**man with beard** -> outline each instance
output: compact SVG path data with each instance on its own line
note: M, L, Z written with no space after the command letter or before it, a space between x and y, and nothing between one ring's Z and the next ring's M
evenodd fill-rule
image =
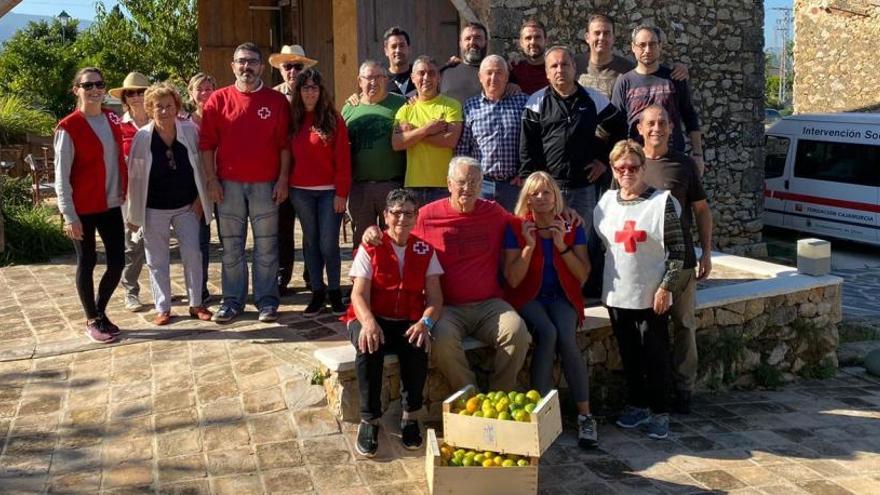
M488 35L485 26L476 22L470 22L465 25L460 34L460 47L461 63L453 67L448 66L442 70L442 79L440 89L441 93L457 100L462 104L469 98L480 94L482 90L478 75L480 63L486 55L488 40Z
M637 67L618 78L612 92L612 101L627 117L629 128L629 137L641 140L637 127L642 111L653 104L658 104L665 109L673 126L671 130L670 145L678 151L685 151L685 142L683 130L687 132L691 146L691 158L696 162L701 176L704 170L702 136L698 115L692 101L690 88L687 81L677 81L672 78L671 69L660 64L660 57L662 53L662 43L659 29L648 25L641 25L632 30L632 49L638 61Z
M520 57L510 61L510 81L518 85L524 93L530 95L547 86L548 82L544 64L544 55L546 44L546 31L544 26L541 22L534 19L528 19L522 25L519 39Z
M222 277L223 299L221 306L212 319L217 322L230 322L243 311L248 291L248 273L245 250L248 220L253 232L253 300L259 311L259 321L277 321L279 297L276 279L278 267L278 205L287 200L290 153L288 146L288 133L290 118L290 105L282 94L264 85L260 77L265 67L260 50L253 42L239 45L235 50L231 66L236 79L234 84L217 90L209 98L204 107L199 140L203 168L210 194L218 209L221 240L224 250L222 258Z

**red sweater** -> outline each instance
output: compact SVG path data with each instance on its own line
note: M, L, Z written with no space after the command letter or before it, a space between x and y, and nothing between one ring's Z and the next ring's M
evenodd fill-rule
M426 241L437 251L438 259L445 272L440 278L445 303L453 305L472 303L503 296L499 280L500 258L502 251L504 231L510 216L498 203L478 199L474 211L464 214L453 210L448 199L441 199L420 208L417 224L412 234Z
M351 165L349 136L344 122L341 116L337 116L336 129L335 135L329 142L325 142L317 133L312 130L313 120L313 112L307 112L304 122L299 131L292 137L290 146L293 154L293 170L289 177L289 186L294 187L312 187L333 185L335 189L335 195L347 199L350 190L351 182Z
M134 136L138 129L134 123L130 121L128 122L120 122L120 128L122 135L123 154L127 158L129 154Z
M90 126L83 113L76 109L59 122L58 127L64 129L70 136L74 144L74 156L70 174L70 180L73 204L78 215L100 213L107 210L104 152L102 143ZM118 150L118 164L122 195L127 191L127 168L122 149L123 142L119 118L109 110L104 110L104 115L108 119Z
M544 64L536 65L531 64L524 60L512 67L510 80L520 86L523 92L530 95L549 85L546 75Z
M265 86L253 93L243 93L231 85L215 91L209 98L204 107L200 133L199 148L204 151L215 150L217 176L221 179L242 182L267 182L277 180L280 168L280 153L287 145L290 116L289 103L283 95Z

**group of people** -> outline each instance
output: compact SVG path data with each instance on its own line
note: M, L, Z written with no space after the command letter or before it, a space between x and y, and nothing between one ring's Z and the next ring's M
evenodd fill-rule
M597 445L596 424L590 413L588 368L576 345L576 331L584 322L584 294L600 287L620 349L627 380L629 404L616 423L623 428L642 427L652 438L666 438L672 397L676 410L687 413L697 371L694 304L696 280L710 274L712 219L702 185L702 139L684 65L660 65L663 33L647 24L632 30L633 62L613 54L614 23L606 14L589 18L585 37L591 51L581 58L564 46L547 47L545 27L527 19L520 30L520 53L509 60L487 53L488 31L480 23L467 23L460 32L460 55L443 66L424 54L410 61L410 35L398 26L385 31L383 44L388 66L369 60L360 64L357 91L338 112L317 65L298 45L286 46L268 59L285 81L274 88L263 86L264 54L252 42L237 46L232 59L235 83L220 89L209 75L195 75L188 88L195 111L183 114L181 97L170 83L149 84L141 74L131 75L117 91L127 111L123 120L102 108L106 86L99 68L80 69L72 82L78 108L59 123L55 139L58 203L77 252L77 288L87 319L86 334L96 342L114 342L119 332L104 310L124 271L127 309L139 309L137 274L147 261L158 326L171 321L170 230L174 227L183 263L191 317L227 323L242 314L248 294L248 265L245 250L249 222L253 236L252 297L261 321L274 321L292 275L294 216L301 223L306 277L312 296L302 314L316 316L327 306L346 321L355 347L362 417L355 447L366 457L377 452L384 353L396 352L402 369L402 444L411 450L423 444L418 421L430 355L453 389L476 382L461 343L469 335L496 349L488 386L494 390L513 390L532 341L531 385L543 395L553 388L552 369L557 355L577 408L579 442L584 448ZM206 307L209 225L214 217L222 247L222 301L213 313ZM342 302L339 230L346 209L352 220L354 253L350 306ZM96 232L104 243L108 264L95 297ZM697 261L691 231L695 224L702 253ZM671 314L674 327L672 348L667 324Z

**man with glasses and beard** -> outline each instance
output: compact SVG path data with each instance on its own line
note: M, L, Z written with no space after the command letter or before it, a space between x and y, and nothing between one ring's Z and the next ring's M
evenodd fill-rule
M245 245L249 220L253 231L253 300L259 311L259 321L276 321L279 297L276 278L278 269L278 205L287 200L290 159L288 136L290 121L290 104L283 95L265 86L260 78L264 65L260 49L253 43L240 44L235 50L231 65L236 83L213 92L204 106L199 145L209 191L218 208L221 240L224 250L222 260L223 301L212 321L229 323L243 311L248 291L248 268L246 264Z
M277 279L279 295L283 296L289 293L288 285L292 277L295 251L294 227L295 217L295 211L290 201L284 201L279 205L278 214L278 241L279 263ZM306 58L304 50L300 45L284 45L279 53L271 54L268 60L271 66L279 70L284 81L272 88L285 95L289 102L292 98L294 85L297 75L305 69L312 67L318 63L315 59ZM305 268L303 276L305 283L305 287L309 286L309 272Z

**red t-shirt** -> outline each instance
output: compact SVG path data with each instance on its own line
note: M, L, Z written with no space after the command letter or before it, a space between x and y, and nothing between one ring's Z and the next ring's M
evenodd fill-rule
M325 142L312 128L314 117L313 112L307 112L302 126L295 136L291 140L290 147L294 158L292 163L293 169L289 177L289 186L294 187L309 187L333 185L335 189L335 195L344 198L348 197L351 183L351 165L349 136L344 121L341 116L337 116L336 131L333 137L329 142Z
M511 73L511 82L516 83L522 90L525 94L532 94L545 87L548 86L548 82L544 64L536 65L531 64L524 60L512 66Z
M445 303L453 305L472 303L502 296L499 273L504 233L510 214L495 202L478 199L474 211L465 214L455 211L450 204L449 199L440 199L419 209L418 223L412 233L430 244L435 248L444 273L440 278Z
M204 106L200 134L199 148L204 151L214 150L218 177L222 180L230 180L242 182L268 182L278 179L280 164L280 150L287 148L290 117L289 103L282 94L265 86L253 93L243 93L232 85L214 91Z

